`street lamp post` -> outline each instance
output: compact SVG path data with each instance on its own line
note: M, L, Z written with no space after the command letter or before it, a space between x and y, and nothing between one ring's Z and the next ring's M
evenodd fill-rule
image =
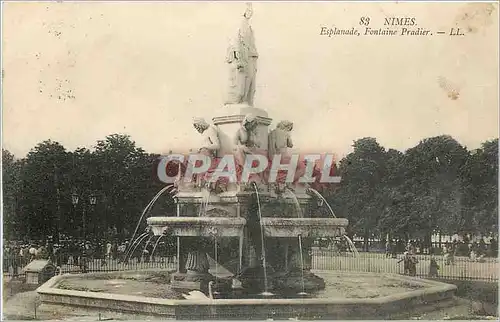
M89 197L89 203L91 207L93 214L95 213L95 206L97 202L97 198L95 194L93 193L91 193ZM94 219L92 227L94 235L95 238L96 232L96 222L97 222L94 217Z
M76 213L76 207L78 204L79 200L79 196L76 192L76 191L72 193L72 203L75 211Z
M82 218L83 238L85 242L87 238L87 231L86 223L87 225L86 214L86 210L87 210L84 204L82 206ZM76 207L79 202L79 196L75 191L72 195L72 202L74 207L76 208ZM93 192L89 197L89 203L92 207L96 205L97 201L97 198Z

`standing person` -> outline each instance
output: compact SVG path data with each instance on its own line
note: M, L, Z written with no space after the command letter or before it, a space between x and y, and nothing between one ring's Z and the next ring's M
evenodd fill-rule
M409 240L407 244L406 251L410 253L411 254L415 254L416 249L415 248L415 242L413 240Z
M490 252L492 257L497 257L498 253L498 243L495 237L492 237L490 241Z
M450 257L450 261L451 265L454 265L455 263L455 257L457 253L458 246L458 242L455 240L453 244L452 244Z
M36 244L32 244L29 250L30 260L30 262L34 260L35 259L37 255L37 251Z
M19 264L22 268L23 267L26 265L27 259L26 259L28 251L27 253L26 248L24 244L21 244L19 250Z
M81 245L81 253L79 257L79 267L81 272L83 273L87 273L88 269L88 252L89 252L85 244Z
M78 245L76 240L72 240L70 244L70 253L73 259L73 265L77 265L79 264L80 256L81 251L79 245Z
M96 241L95 251L96 255L96 256L100 261L100 266L106 266L108 261L107 244L106 242L106 244Z
M388 238L385 244L385 254L386 258L390 257L391 253L390 255L391 249L391 244L389 239Z
M55 263L54 251L54 247L52 241L47 240L45 244L45 248L47 253L47 258L50 262Z
M478 255L480 256L486 253L486 244L484 240L484 236L483 238L481 238L479 242L479 246Z
M476 261L477 259L477 248L475 243L473 244L472 244L470 248L469 257L471 261Z
M438 277L438 274L440 267L437 262L434 256L432 255L430 260L429 271L429 277Z
M422 242L419 238L416 242L415 249L416 247L416 254L422 254L423 252Z
M129 251L129 247L132 245L129 245L129 240L125 241L125 249L123 253L123 262L126 266L128 263L130 258L134 256L134 254L128 254L126 253ZM127 256L127 254L128 255L128 259Z
M5 245L3 249L3 261L2 259L3 265L3 273L9 273L9 269L11 258L10 259L11 254L10 247L7 245Z
M28 253L25 248L25 245L21 245L19 252L20 266L23 267L26 265L27 260L26 258Z
M144 263L149 263L150 255L150 251L149 253L148 247L149 243L143 250L142 255L140 259L141 262Z
M53 253L54 253L55 263L57 267L62 267L62 262L63 264L62 257L62 249L61 245L57 244L53 246L55 247L54 248Z
M115 239L112 243L112 247L111 252L112 259L114 262L117 258L118 253L118 249L117 249L118 247L117 242Z
M408 252L404 252L403 257L397 262L399 263L403 262L404 275L409 275L409 271L410 261L409 253Z
M111 261L112 257L112 252L113 246L111 242L112 241L108 241L106 245L106 259L107 261Z
M36 253L36 257L39 259L49 259L49 255L45 246L43 245L41 245L38 249Z
M391 246L392 258L395 259L397 258L397 252L396 241L393 239L391 243Z
M409 275L412 276L416 276L416 270L417 272L416 266L419 261L418 260L414 252L410 252L410 255L408 261L408 267Z
M117 249L118 255L118 263L120 263L124 262L124 258L125 254L126 246L123 242Z
M18 269L20 256L19 255L19 248L17 245L13 245L15 246L11 247L11 264L13 272L14 273L12 273L14 277L18 275Z

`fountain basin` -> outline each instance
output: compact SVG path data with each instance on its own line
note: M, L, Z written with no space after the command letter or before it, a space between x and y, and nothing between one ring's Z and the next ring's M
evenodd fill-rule
M387 274L322 271L314 272L325 279L327 287L324 291L305 298L260 298L202 299L192 300L180 299L163 283L168 283L168 277L154 285L148 275L153 272L137 271L134 285L122 285L132 278L123 276L124 272L79 274L69 274L54 277L37 289L43 304L79 307L92 311L108 310L166 317L180 319L256 319L260 320L269 318L334 319L378 318L383 319L399 317L404 314L433 310L437 307L450 306L456 286L428 280L399 275ZM92 286L91 291L82 291L82 285ZM66 283L65 289L61 288L62 283ZM85 284L92 280L94 284Z
M151 217L147 219L147 223L151 228L154 235L162 235L166 230L168 234L176 236L209 237L234 237L242 235L246 220L240 217L233 218L217 217Z
M297 236L318 238L323 237L337 237L345 234L345 228L348 224L348 220L344 218L278 218L264 217L261 222L265 236L270 237L295 237Z

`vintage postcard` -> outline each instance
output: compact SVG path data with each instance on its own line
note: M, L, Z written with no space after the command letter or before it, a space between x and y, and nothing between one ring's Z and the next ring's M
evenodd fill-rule
M498 319L498 99L499 11L498 2L284 2L78 1L38 2L2 1L2 315L6 320L132 320L155 319L210 320Z

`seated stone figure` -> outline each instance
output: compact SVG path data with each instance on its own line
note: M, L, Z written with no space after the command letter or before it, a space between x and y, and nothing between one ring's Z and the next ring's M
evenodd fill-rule
M240 183L241 181L241 177L245 162L248 155L257 154L265 155L265 150L261 148L259 144L256 130L258 125L256 117L251 114L247 114L242 122L240 129L238 130L234 139L235 149L235 157L237 176ZM260 174L250 175L249 182L261 182L264 177Z
M286 164L290 162L291 156L288 149L293 147L293 143L290 134L293 129L293 123L287 120L283 120L277 124L276 128L269 133L269 140L268 138L269 145L268 150L270 163L276 156L280 156L280 164ZM287 171L278 171L277 176L276 183L274 186L277 192L281 192L287 188L292 189L292 183L286 183ZM299 161L293 183L297 183L298 179L302 176L305 171L305 164L301 161Z
M269 137L269 149L268 147L269 158L272 160L275 155L282 155L287 153L288 148L292 148L293 144L290 133L293 128L293 123L289 121L285 120L279 123L275 129L270 132Z
M216 190L217 183L208 184L210 180L211 176L216 169L220 159L217 157L217 153L220 148L220 143L218 131L215 127L209 124L202 118L195 118L193 122L194 128L203 136L202 147L198 151L198 153L208 156L211 160L211 164L207 172L196 177L196 185L200 187L204 187L208 185L211 190Z
M198 152L208 155L212 157L216 157L217 152L220 147L220 142L217 129L209 124L202 118L194 118L193 125L198 132L203 135L203 144L201 148L200 148Z

